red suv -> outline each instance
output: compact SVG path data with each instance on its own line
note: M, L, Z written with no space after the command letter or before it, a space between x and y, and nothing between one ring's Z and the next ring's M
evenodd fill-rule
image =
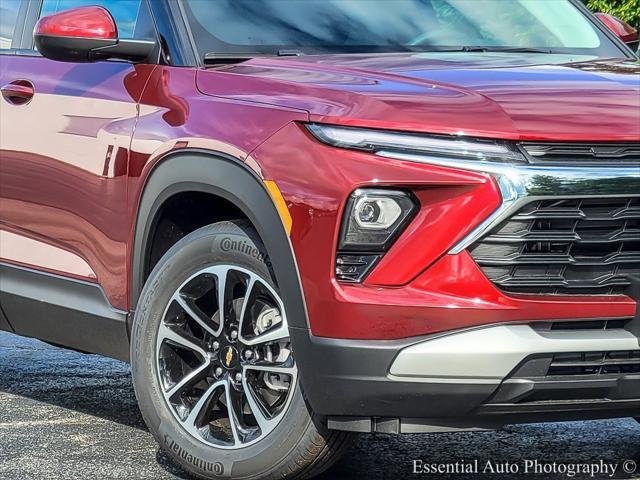
M345 451L354 432L409 433L498 427L510 423L640 415L640 66L632 51L576 0L306 0L2 0L0 47L1 122L0 197L0 328L57 345L130 361L140 408L152 434L177 462L200 477L254 479L313 476L329 467Z

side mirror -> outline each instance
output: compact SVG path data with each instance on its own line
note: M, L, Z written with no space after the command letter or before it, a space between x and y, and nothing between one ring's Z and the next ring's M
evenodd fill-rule
M637 30L622 20L612 15L605 13L596 13L595 15L604 23L606 27L631 48L635 52L639 49L640 38Z
M44 17L39 20L34 30L34 36L36 48L44 57L54 60L68 62L84 63L110 59L118 59L134 62L147 60L156 47L156 42L143 40L131 40L119 39L115 20L106 8L96 6L87 6L67 10Z

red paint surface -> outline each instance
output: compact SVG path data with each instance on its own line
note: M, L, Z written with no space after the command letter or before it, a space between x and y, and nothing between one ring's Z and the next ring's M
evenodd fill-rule
M127 185L130 143L136 121L137 109L136 103L149 75L149 69L121 63L79 64L56 62L39 57L3 56L0 72L0 85L18 79L27 79L32 82L36 93L29 104L18 106L3 103L0 109L0 180L0 221L10 229L67 251L86 262L96 275L87 281L98 281L114 308L128 309L128 247L131 219L127 207Z
M42 18L38 22L34 30L34 35L52 36L75 37L102 39L117 39L118 36L116 23L110 13L105 8L98 6L85 6L62 11Z
M484 175L384 158L322 146L297 123L309 120L419 132L454 133L509 139L539 139L565 141L640 141L640 66L627 61L539 64L514 55L466 54L444 57L403 54L302 57L298 59L255 60L215 71L107 62L77 65L58 63L36 57L3 57L0 84L26 78L36 86L33 100L26 106L2 106L1 134L19 126L22 134L12 133L11 142L2 134L0 162L0 220L13 230L70 252L87 262L99 282L113 307L129 310L132 246L138 204L146 179L157 162L174 149L197 148L221 151L244 161L263 178L277 181L293 218L291 239L300 272L312 329L316 335L349 338L400 338L492 322L629 316L635 313L635 302L626 297L544 297L508 296L494 288L467 254L447 255L449 248L496 208L500 199L493 181ZM334 281L333 268L340 218L347 197L356 187L369 186L398 186L412 190L422 203L418 215L363 285L341 285Z
M517 140L584 141L638 141L640 137L640 65L636 62L620 60L579 63L572 57L541 55L528 56L499 54L406 54L306 56L294 59L258 59L216 72L198 72L198 87L207 94L242 100L260 102L308 111L312 121L431 133L453 134ZM545 63L553 59L559 64Z

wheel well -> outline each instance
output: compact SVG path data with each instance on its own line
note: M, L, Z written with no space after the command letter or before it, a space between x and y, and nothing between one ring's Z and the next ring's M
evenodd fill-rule
M226 219L248 219L255 228L270 256L281 297L288 306L291 327L305 330L309 328L301 283L291 243L277 208L261 178L242 161L219 152L192 149L187 151L178 151L163 159L147 177L137 209L137 216L131 253L130 294L129 302L131 314L128 318L128 328L131 328L142 290L151 271L151 266L157 262L163 250L168 248L189 232L202 226ZM160 225L167 225L163 218L172 219L181 233L168 236ZM163 242L159 240L165 236L170 237ZM151 249L155 251L152 261ZM177 218L184 215L185 219Z
M167 199L160 207L152 223L152 227L147 238L146 257L144 261L143 281L147 278L155 266L165 253L176 243L185 236L201 227L221 221L235 219L247 219L246 215L233 203L223 198L210 193L195 191L186 191L175 194Z

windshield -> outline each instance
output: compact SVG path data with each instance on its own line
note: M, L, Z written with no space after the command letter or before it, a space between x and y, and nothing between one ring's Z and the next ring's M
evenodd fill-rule
M460 50L538 50L543 53L581 54L596 57L623 57L622 51L612 42L569 0L182 0L198 48L203 57L206 53L243 54L259 53L276 55L283 52L304 54Z

